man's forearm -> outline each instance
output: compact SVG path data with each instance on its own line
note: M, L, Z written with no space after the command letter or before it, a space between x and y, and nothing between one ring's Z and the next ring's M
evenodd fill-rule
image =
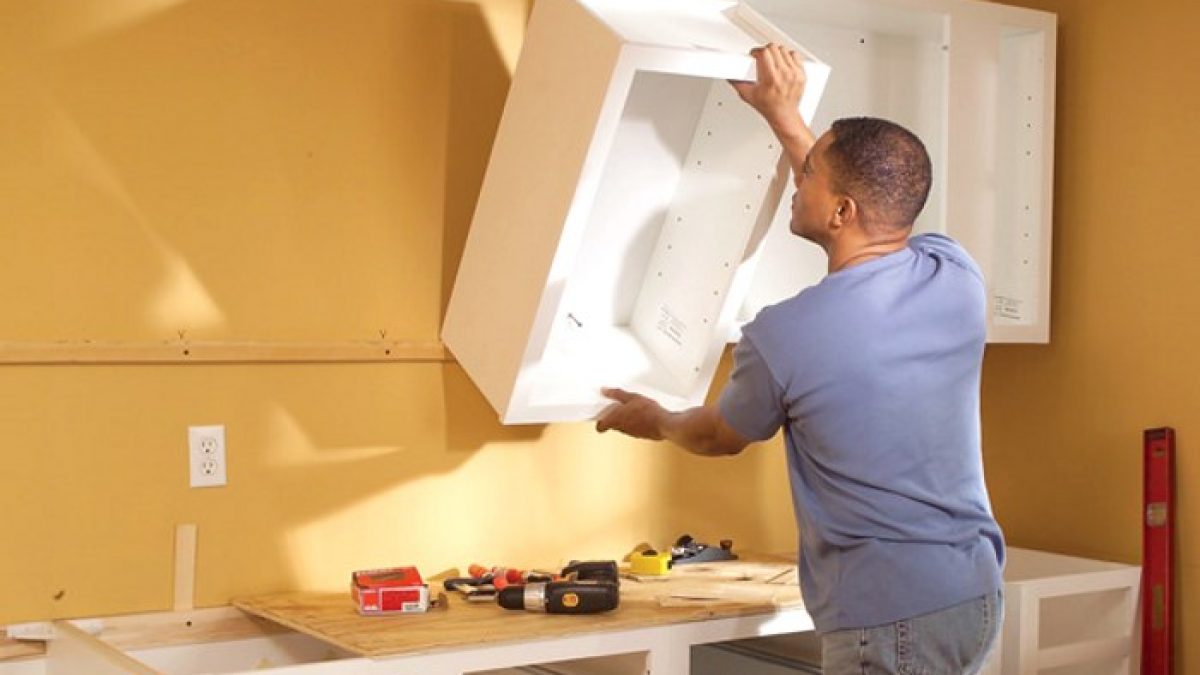
M799 56L793 51L775 43L770 43L763 47L752 49L751 54L756 61L754 82L733 81L733 85L740 97L763 117L783 146L789 163L796 176L800 174L808 153L815 143L815 136L798 111L806 83L806 75Z
M679 412L664 412L658 424L662 437L697 455L706 456L723 456L737 454L745 447L746 442L725 429L723 423L715 406L698 406Z
M782 145L789 164L794 174L798 176L801 172L808 154L815 143L815 136L809 127L797 113L794 118L780 122L768 121L771 128Z
M715 405L694 407L680 412L670 412L648 397L616 388L604 388L602 394L615 402L599 414L596 421L597 432L616 430L632 437L653 440L668 440L695 454L706 456L720 456L739 453L749 442L724 421Z

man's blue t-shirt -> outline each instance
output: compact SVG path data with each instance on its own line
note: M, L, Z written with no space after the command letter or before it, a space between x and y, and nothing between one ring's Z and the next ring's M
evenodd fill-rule
M986 288L979 268L958 244L942 235L919 235L902 250L834 273L796 296L764 310L743 329L732 377L721 395L720 410L725 421L747 439L765 440L784 427L791 484L801 540L800 577L805 602L819 632L876 626L942 609L999 589L1004 551L1001 532L993 517L983 479L979 412L981 364L986 332Z

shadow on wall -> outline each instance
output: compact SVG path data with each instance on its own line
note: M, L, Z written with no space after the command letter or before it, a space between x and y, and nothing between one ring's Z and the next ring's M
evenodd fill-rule
M0 333L15 339L141 340L171 338L303 341L373 339L382 328L398 339L436 337L509 81L508 57L496 50L491 19L499 2L361 0L351 4L286 0L130 0L105 6L74 0L1 11L0 56L0 85L17 96L0 111L0 183L19 187L0 199L0 221L23 225L6 229L0 283L10 293ZM125 562L172 521L201 523L201 602L226 599L219 594L284 588L312 575L289 549L297 530L316 538L347 522L346 513L428 508L456 499L435 479L460 470L487 444L540 439L544 427L505 427L455 363L394 365L129 367L22 371L55 405L36 406L32 396L20 399L31 420L81 413L100 419L129 419L128 426L94 430L89 442L111 448L137 470L115 473L101 490L88 481L87 465L68 462L79 432L69 425L31 424L18 428L48 450L29 459L25 469L37 480L14 488L25 509L59 514L80 503L106 514L105 494L117 494L128 508L93 529L99 545L92 565L117 588L131 580ZM183 426L214 421L229 423L232 486L222 494L186 490L179 481L183 457L146 448L176 447ZM72 584L68 604L21 595L13 602L33 618L92 615L103 600L75 589L90 573L33 529L16 543L58 563L43 583ZM61 482L81 485L78 496L59 505L43 488L58 457ZM333 542L310 540L303 551L326 551L315 564L330 567L348 555ZM395 529L416 541L440 534L406 523ZM120 599L120 611L144 608L146 594ZM166 569L140 561L149 578Z
M512 39L518 31L522 37L532 0L444 0L442 5L450 15L449 84L445 157L445 191L442 242L442 277L439 323L445 316L497 130L516 63L517 42ZM489 443L531 441L541 437L546 427L538 425L504 426L499 423L498 416L458 363L444 365L443 372L447 450L458 452L476 450Z
M369 340L385 334L402 339L436 338L507 89L528 1L361 0L348 6L315 2L211 0L130 0L100 10L83 1L21 10L9 21L3 83L15 103L0 112L0 139L9 150L0 162L0 176L12 175L24 189L0 205L0 216L44 226L13 233L0 282L29 296L0 319L0 329L14 339L169 340L181 333L198 340Z
M452 26L449 55L449 100L447 112L441 313L443 317L450 298L482 182L515 67L517 43L503 44L503 36L518 32L522 35L532 0L502 0L496 3L485 0L444 0Z
M382 331L402 339L434 338L439 332L529 11L529 0L362 1L351 7L273 0L248 4L232 0L142 1L100 11L42 11L48 35L32 49L40 65L29 72L47 83L38 95L57 154L45 161L66 166L75 190L87 194L78 216L51 224L64 229L50 253L27 257L33 267L13 277L48 279L29 308L59 307L49 321L12 312L8 321L34 338L161 339L185 334L192 339L373 340ZM504 429L456 365L444 367L450 448L476 450L494 436L512 441L539 437L537 429ZM61 176L46 176L36 209L55 201ZM46 265L72 274L45 274Z

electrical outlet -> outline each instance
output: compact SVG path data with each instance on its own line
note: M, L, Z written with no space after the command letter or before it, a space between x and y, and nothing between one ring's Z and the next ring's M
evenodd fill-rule
M227 485L226 464L225 429L223 425L211 425L207 426L188 426L190 487L215 487Z

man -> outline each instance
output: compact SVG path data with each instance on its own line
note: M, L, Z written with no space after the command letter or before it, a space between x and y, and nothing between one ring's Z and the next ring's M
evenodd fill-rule
M718 403L670 413L648 398L614 388L604 391L615 402L596 420L599 432L614 429L639 438L670 440L700 455L731 455L783 428L801 545L800 568L803 595L822 641L824 673L972 673L979 670L997 635L1002 613L1003 538L991 512L982 473L979 414L979 383L986 328L984 282L977 266L957 243L940 235L909 236L932 183L929 157L918 138L897 125L878 119L839 120L817 141L796 110L806 79L795 54L775 44L755 50L757 83L734 83L741 97L763 116L785 147L798 187L792 205L791 231L820 245L828 254L828 275L821 283L763 311L746 327L735 351L735 367Z

